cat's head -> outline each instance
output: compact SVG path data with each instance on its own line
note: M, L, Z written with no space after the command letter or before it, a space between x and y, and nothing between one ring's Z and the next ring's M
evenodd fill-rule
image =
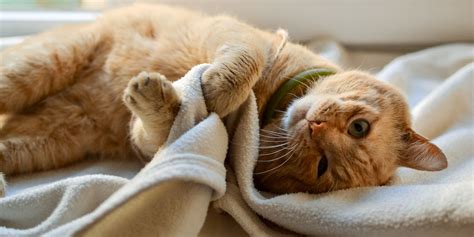
M421 170L437 171L447 167L447 160L441 150L411 129L409 109L404 97L394 88L368 74L357 71L348 71L324 78L310 85L304 95L294 100L280 116L262 129L260 137L259 159L254 172L254 180L258 189L275 193L308 192L317 193L353 187L381 185L386 184L399 166L403 166Z

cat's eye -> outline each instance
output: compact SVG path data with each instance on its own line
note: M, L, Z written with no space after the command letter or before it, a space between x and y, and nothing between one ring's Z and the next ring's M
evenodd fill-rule
M327 170L328 166L328 161L326 156L324 155L323 154L319 162L318 167L317 176L318 178L324 174Z
M367 135L369 131L370 127L370 125L368 121L364 119L356 119L349 125L348 132L350 135L356 138L361 138Z

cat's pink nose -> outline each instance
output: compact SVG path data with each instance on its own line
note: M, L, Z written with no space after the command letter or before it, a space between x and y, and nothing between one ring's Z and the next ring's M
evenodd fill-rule
M319 133L327 127L326 122L322 121L308 121L309 123L309 128L311 132L311 135L314 136Z

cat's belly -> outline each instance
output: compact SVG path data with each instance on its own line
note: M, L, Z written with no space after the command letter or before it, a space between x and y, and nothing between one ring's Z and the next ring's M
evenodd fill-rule
M128 137L129 131L129 124L131 117L131 113L125 106L122 101L122 95L126 86L126 82L111 79L107 74L100 72L84 78L62 92L47 99L50 106L57 106L61 109L70 108L78 113L73 119L86 121L87 126L93 126L94 136L91 136L90 146L87 147L87 152L97 155L111 157L118 157L122 158L129 157L132 153L132 151Z

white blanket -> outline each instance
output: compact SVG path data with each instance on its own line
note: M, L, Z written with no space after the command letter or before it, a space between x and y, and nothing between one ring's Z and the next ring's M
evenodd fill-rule
M227 134L220 119L205 110L201 91L197 79L205 68L205 64L196 68L178 85L188 97L173 127L168 147L159 152L150 164L131 180L111 175L94 175L89 173L100 172L94 164L81 169L44 173L12 180L6 198L0 199L0 236L38 235L42 234L62 236L76 234L144 234L159 233L165 236L196 236L204 221L209 202L217 198L213 206L226 211L250 234L261 236L288 232L263 224L257 214L293 232L311 235L322 234L343 234L360 235L366 233L376 234L381 232L444 235L448 233L468 236L474 229L474 110L473 105L474 61L474 47L470 45L447 45L400 57L388 65L379 73L378 77L397 86L406 93L413 110L415 130L434 141L447 154L449 166L445 171L430 173L401 168L390 186L350 189L318 195L294 194L275 196L263 195L254 189L251 176L257 153L253 148L258 142L258 125L255 102L252 95L238 112L239 120L232 125L238 127L232 135L228 157L235 172L228 172L226 190L223 160L226 156ZM130 178L138 167L135 163L120 163L108 162L104 169ZM338 56L337 49L331 49L329 55ZM44 184L32 188L28 188L38 182ZM76 177L63 179L72 173Z
M225 126L216 114L208 114L201 90L200 77L208 65L195 66L184 78L172 84L184 94L181 107L173 126L165 147L158 152L152 161L148 164L130 181L119 177L102 175L91 175L66 179L15 195L0 199L0 236L37 236L41 234L51 236L89 235L126 236L147 236L159 233L163 236L196 236L204 223L209 203L223 195L225 191L225 169L223 163L226 155L228 138Z
M413 111L414 119L414 129L430 139L444 151L449 161L449 168L441 172L423 172L407 169L400 169L390 186L357 188L316 195L301 193L276 196L262 194L253 187L252 173L257 155L255 149L247 148L258 146L258 125L256 121L255 103L251 103L243 110L240 124L232 141L238 141L239 146L231 147L231 161L243 197L251 209L263 217L283 227L296 232L309 235L320 234L342 234L346 235L368 233L408 233L445 235L454 232L465 235L474 233L474 152L473 142L474 134L473 107L474 57L473 47L468 45L452 45L430 49L398 58L379 73L379 78L392 83L408 94L411 103L416 105Z

